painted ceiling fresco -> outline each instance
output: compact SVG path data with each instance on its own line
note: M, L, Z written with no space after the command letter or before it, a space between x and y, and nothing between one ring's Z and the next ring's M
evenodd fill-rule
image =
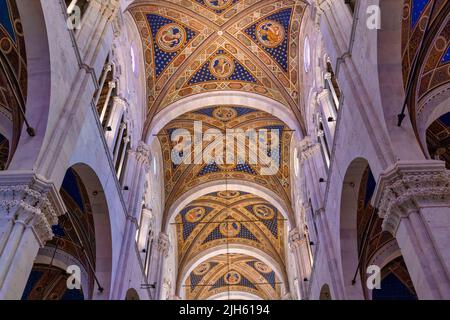
M412 120L414 126L416 126L416 120L420 117L421 113L425 111L429 114L431 110L423 110L429 106L423 102L425 102L424 98L434 91L434 95L439 95L439 88L442 88L450 82L450 16L448 13L450 10L450 3L445 0L406 0L404 6L402 34L402 45L403 75L405 88L408 88L408 82L411 82L410 86L411 88L408 104ZM414 70L413 66L415 60L419 67Z
M176 216L175 221L177 236L178 260L181 268L200 253L211 248L222 245L239 244L258 249L268 254L281 265L284 265L284 230L285 220L280 212L272 205L264 199L248 193L237 191L220 191L203 196L190 203Z
M273 270L263 262L252 257L241 254L222 254L203 262L194 269L185 282L184 287L187 299L206 299L214 295L237 291L249 293L253 294L265 300L276 299L280 299L280 281Z
M251 181L277 193L286 203L290 203L290 166L289 155L292 132L283 122L268 113L248 108L237 106L214 106L187 113L170 122L158 135L162 149L164 165L166 204L167 209L181 195L194 187L211 181L233 179L244 181ZM274 159L278 159L280 165L271 175L261 174L265 163L250 161L250 158L255 158L248 140L245 146L246 159L242 159L240 164L237 160L234 164L225 164L210 163L203 161L198 165L193 161L188 164L182 163L178 165L174 164L172 156L172 151L179 141L172 141L172 133L178 129L186 129L194 137L194 121L201 121L203 137L205 139L205 132L209 129L217 129L225 135L227 129L242 129L245 133L246 129L253 129L257 132L264 129L278 133L280 143L275 155L269 154ZM207 149L214 141L203 143L203 150ZM239 145L237 141L234 145L237 150ZM224 148L224 155L229 148ZM195 148L190 148L192 153ZM191 156L187 154L182 157Z
M300 26L305 4L291 0L269 2L253 0L162 0L135 4L129 9L137 24L143 43L148 95L148 126L154 115L172 103L185 97L210 91L227 90L253 92L273 99L292 109L300 122L301 117L297 108L299 99L298 88L298 41Z
M83 287L79 290L75 289L69 289L66 282L68 277L66 270L60 268L56 264L51 262L45 265L39 263L34 265L22 297L23 300L82 300L85 298L92 298L89 296L93 289L95 276L93 271L96 265L96 257L95 234L91 205L89 201L86 189L80 178L74 170L69 169L66 174L63 181L60 193L68 212L60 217L57 225L52 226L54 238L46 244L45 248L41 248L40 255L50 257L55 257L58 250L58 252L76 262L88 278L82 285L87 284L88 288Z

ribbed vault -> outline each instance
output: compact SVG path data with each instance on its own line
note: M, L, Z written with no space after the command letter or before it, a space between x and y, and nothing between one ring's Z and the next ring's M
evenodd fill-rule
M221 294L229 294L237 291L252 294L266 300L280 299L281 293L279 280L273 270L264 263L252 257L240 254L223 254L212 258L198 266L189 276L184 286L185 293L187 299L204 299Z
M177 289L190 299L204 299L239 294L266 299L279 299L286 289L285 229L293 220L291 199L290 146L295 132L299 138L304 134L304 123L300 109L299 82L299 39L301 22L307 3L293 0L272 1L266 0L137 0L127 8L134 19L141 36L144 53L148 111L143 140L152 141L151 135L157 137L162 149L165 201L162 229L176 234L178 274ZM183 101L195 100L197 96L200 102L198 106L183 108ZM264 261L251 254L241 253L241 247L254 250ZM235 103L223 103L234 99L222 99L220 95L234 96ZM264 106L260 108L253 102L259 97ZM216 155L219 151L223 152L222 163ZM204 157L208 154L214 156L211 162ZM239 252L223 250L231 246ZM194 264L197 259L202 259L202 264Z
M256 93L280 102L294 113L299 123L303 123L298 106L299 101L298 42L300 26L306 3L293 1L223 0L219 1L205 0L164 0L150 1L134 1L129 9L141 34L146 65L146 70L148 106L147 131L154 116L170 104L185 97L209 91L231 91L235 90Z

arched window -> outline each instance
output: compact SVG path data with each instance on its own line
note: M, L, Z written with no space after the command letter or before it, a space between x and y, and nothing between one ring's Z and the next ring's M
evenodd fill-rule
M94 98L94 103L96 106L100 122L102 126L105 131L111 131L112 129L108 126L110 118L112 114L113 104L113 99L111 99L117 95L117 82L113 78L113 64L109 60L109 55L105 63L100 79L99 86Z
M115 166L116 173L120 183L122 184L124 179L125 167L128 161L128 156L130 149L129 127L127 122L125 120L123 114L122 120L119 131L116 141L113 154L113 159Z
M357 0L345 0L345 3L349 9L352 15L355 13L356 1Z

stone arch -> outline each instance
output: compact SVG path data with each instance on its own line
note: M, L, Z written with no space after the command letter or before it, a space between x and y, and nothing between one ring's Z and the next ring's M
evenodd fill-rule
M51 68L49 42L45 18L41 1L15 0L21 17L27 56L27 83L28 83L26 109L25 115L30 125L34 130L34 136L30 136L25 125L22 129L19 142L15 153L10 164L9 169L15 170L22 169L32 169L44 141L48 121L51 92Z
M86 189L91 207L94 221L96 249L96 260L95 273L103 290L94 290L93 299L108 299L110 295L112 282L112 239L110 215L106 198L104 193L104 189L96 173L87 164L79 163L72 166L73 170L79 175Z
M282 266L269 255L266 253L256 248L241 244L227 244L223 245L215 246L205 251L200 253L189 261L180 271L178 277L176 291L184 297L184 293L180 288L190 274L197 266L211 258L223 254L244 254L255 258L263 262L271 268L283 283L283 290L286 291L287 277Z
M266 112L273 115L282 121L291 129L295 131L295 135L300 139L302 138L302 131L300 126L297 122L295 116L291 110L282 104L274 100L257 94L237 91L218 91L194 95L178 101L166 107L154 117L150 125L151 129L146 132L146 140L149 145L156 135L172 120L188 112L204 108L205 107L217 105L237 105L255 109Z
M423 146L423 150L427 158L432 158L432 155L430 155L429 146L427 141L428 129L437 123L439 119L449 113L450 113L450 96L447 96L447 98L432 100L434 101L430 102L433 106L430 107L428 106L425 108L432 109L432 112L429 112L426 117L426 121L424 118L418 125L418 133L421 144ZM448 91L450 91L450 85L448 85ZM436 89L438 90L442 90L442 87Z
M379 96L387 132L391 139L392 147L399 158L412 159L423 159L423 154L413 129L408 110L405 111L406 117L400 128L397 124L398 116L404 103L405 95L402 68L402 27L403 5L404 1L379 1L380 12L389 12L389 14L381 14L381 21L382 29L377 31L377 59ZM401 147L408 144L408 148Z
M364 299L363 289L360 281L360 277L355 277L355 283L353 279L359 263L357 235L357 218L358 202L357 195L364 172L369 164L367 160L362 158L355 158L350 164L346 172L343 182L340 209L340 219L339 228L341 265L345 295L347 299Z
M146 112L146 92L145 65L142 44L137 27L129 12L124 12L123 17L124 27L121 35L118 39L118 45L116 49L116 58L118 63L121 67L122 71L120 75L118 75L121 85L118 92L119 96L123 97L127 97L127 101L130 105L128 110L129 116L133 129L132 136L133 146L140 139L144 124ZM134 55L134 60L131 55L132 51ZM132 66L134 62L135 70Z
M295 222L292 210L276 193L254 182L231 179L233 180L220 180L212 181L198 185L182 195L171 205L162 221L162 228L163 232L167 232L171 222L180 211L191 202L207 194L220 191L233 190L247 192L261 197L269 202L276 207L287 221L290 228Z
M108 299L111 285L112 255L112 247L108 207L102 186L95 172L88 165L81 163L77 163L67 169L59 192L66 209L65 214L59 217L58 223L52 227L54 236L45 246L40 249L34 262L33 268L23 295L23 299L79 299L81 295L74 292L81 291L83 299ZM80 274L81 290L74 291L61 289L66 288L65 282L69 275L64 272L71 266L79 267ZM45 297L43 290L41 297L38 281L45 274L54 283L59 283L54 292L53 286L47 291ZM36 280L36 269L39 276ZM56 275L54 270L60 270Z

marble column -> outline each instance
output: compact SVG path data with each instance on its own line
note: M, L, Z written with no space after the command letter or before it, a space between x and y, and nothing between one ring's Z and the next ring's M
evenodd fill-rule
M58 217L66 211L58 191L52 183L31 173L5 171L0 173L0 299L20 299L32 268L36 256L40 247L53 237L52 226L58 223Z
M334 137L337 118L337 114L334 112L334 108L331 103L331 93L328 89L324 89L317 97L320 103L321 109L322 118L322 122L324 127L324 133L331 150L333 143ZM333 119L333 121L328 121L329 117Z
M112 71L112 64L108 63L104 68L103 71L101 79L100 78L99 88L95 96L94 100L94 104L95 106L97 105L101 95L103 86L105 85L106 80L108 73Z
M397 240L419 299L450 299L450 171L445 169L445 162L428 160L426 161L401 161L384 171L380 176L375 193L375 204L379 209L378 213L383 220L383 230L390 232Z
M127 205L127 218L119 262L117 284L114 288L114 293L113 297L120 299L123 292L127 289L124 285L124 277L127 273L128 267L127 262L130 256L130 252L135 252L136 240L136 232L138 227L142 205L142 197L146 174L150 169L150 149L144 142L140 142L135 150L130 151L130 158L129 156L124 185L128 186L129 191L123 191L125 201Z
M152 260L150 272L150 284L155 284L155 288L153 296L153 299L158 300L163 298L161 296L163 288L163 284L164 268L165 261L168 256L170 245L169 238L167 234L161 232L158 237L157 241L154 244L154 250L152 250Z
M104 118L106 114L108 107L111 98L112 92L116 87L116 82L114 81L110 81L108 84L108 90L107 95L105 99L105 101L102 107L99 119L100 119L100 123L102 123L103 125Z
M311 263L309 258L309 254L307 246L308 245L306 235L298 230L298 228L295 228L290 231L289 236L289 244L292 251L294 255L296 262L298 276L299 282L298 284L300 289L301 299L306 301L309 297L309 285L311 278Z
M331 278L330 286L332 287L336 299L344 299L344 294L343 287L336 270L340 270L338 261L336 257L336 252L335 245L331 237L331 230L325 213L324 204L324 198L326 182L319 182L319 178L327 178L327 173L325 169L323 159L320 150L320 144L315 142L310 137L306 137L302 142L300 151L302 156L302 163L304 166L305 174L307 181L307 186L312 205L314 209L313 218L317 227L317 239L320 243L315 245L319 245L324 252ZM313 226L307 226L310 228Z
M82 23L81 28L75 35L75 36L82 60L87 64L94 65L97 58L100 47L99 43L104 42L107 38L110 31L109 27L112 23L119 9L120 5L118 0L110 0L106 1L102 0L90 0L89 5L85 13L81 22Z
M146 248L146 246L148 238L148 234L153 223L153 213L151 209L146 207L145 206L142 210L141 214L140 225L139 235L137 240L138 248L141 251Z
M112 131L106 131L105 136L108 146L113 154L115 145L119 142L118 139L120 139L122 130L121 126L121 122L122 118L129 108L128 102L124 99L118 96L116 96L111 99L113 99L113 103L111 115L107 124L106 122L106 127L110 127Z

